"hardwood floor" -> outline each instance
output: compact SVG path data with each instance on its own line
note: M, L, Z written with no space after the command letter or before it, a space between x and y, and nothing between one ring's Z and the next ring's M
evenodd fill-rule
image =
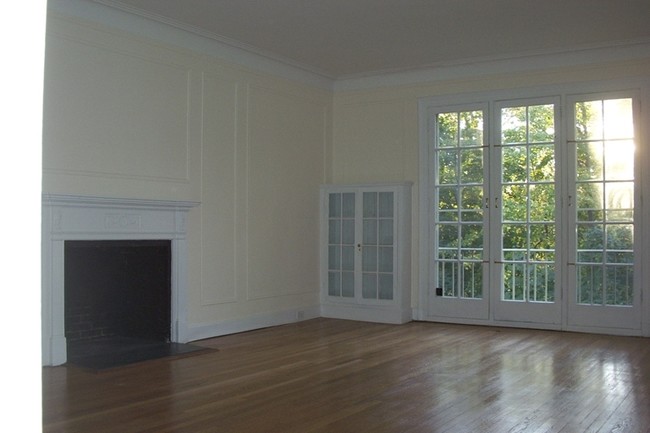
M43 368L44 432L227 432L231 433L278 432L371 432L375 433L422 432L650 432L650 339L414 322L399 326L326 319L317 319L294 324L206 340L197 343L219 350L185 358L157 360L100 373L91 373L70 366Z

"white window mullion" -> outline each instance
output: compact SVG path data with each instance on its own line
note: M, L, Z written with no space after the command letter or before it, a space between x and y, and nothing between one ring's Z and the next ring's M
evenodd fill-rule
M500 288L502 283L504 265L501 248L501 208L498 203L502 203L500 185L502 162L499 147L500 140L499 138L501 131L499 109L493 102L490 106L488 127L489 131L489 152L490 166L487 189L488 189L488 196L486 213L487 215L489 231L489 272L491 292L491 320L495 319L494 307L501 298Z

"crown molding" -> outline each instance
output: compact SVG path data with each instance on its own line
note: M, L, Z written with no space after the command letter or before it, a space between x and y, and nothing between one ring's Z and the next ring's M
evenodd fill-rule
M376 88L414 85L461 79L474 79L486 76L516 72L530 72L569 67L585 66L620 61L628 61L638 59L650 59L650 38L642 40L614 43L607 45L585 46L559 51L550 51L530 52L507 56L466 59L455 62L446 62L409 70L385 71L378 71L368 74L341 77L334 82L333 89L336 92L367 90Z
M118 2L107 0L48 0L48 9L58 14L88 21L180 47L242 66L253 70L270 74L292 81L327 90L332 90L334 79L326 74L295 62L274 55L241 43L188 26L132 8L128 8Z

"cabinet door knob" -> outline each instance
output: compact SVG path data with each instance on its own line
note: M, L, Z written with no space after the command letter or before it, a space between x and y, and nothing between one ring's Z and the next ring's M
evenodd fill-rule
M358 243L357 245L358 251L361 251L361 243Z

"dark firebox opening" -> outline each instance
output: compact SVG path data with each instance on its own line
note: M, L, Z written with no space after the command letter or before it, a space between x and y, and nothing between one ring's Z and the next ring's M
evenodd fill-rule
M103 240L99 241L66 241L64 258L65 298L65 334L68 346L94 340L115 337L124 337L169 342L171 333L171 240Z

